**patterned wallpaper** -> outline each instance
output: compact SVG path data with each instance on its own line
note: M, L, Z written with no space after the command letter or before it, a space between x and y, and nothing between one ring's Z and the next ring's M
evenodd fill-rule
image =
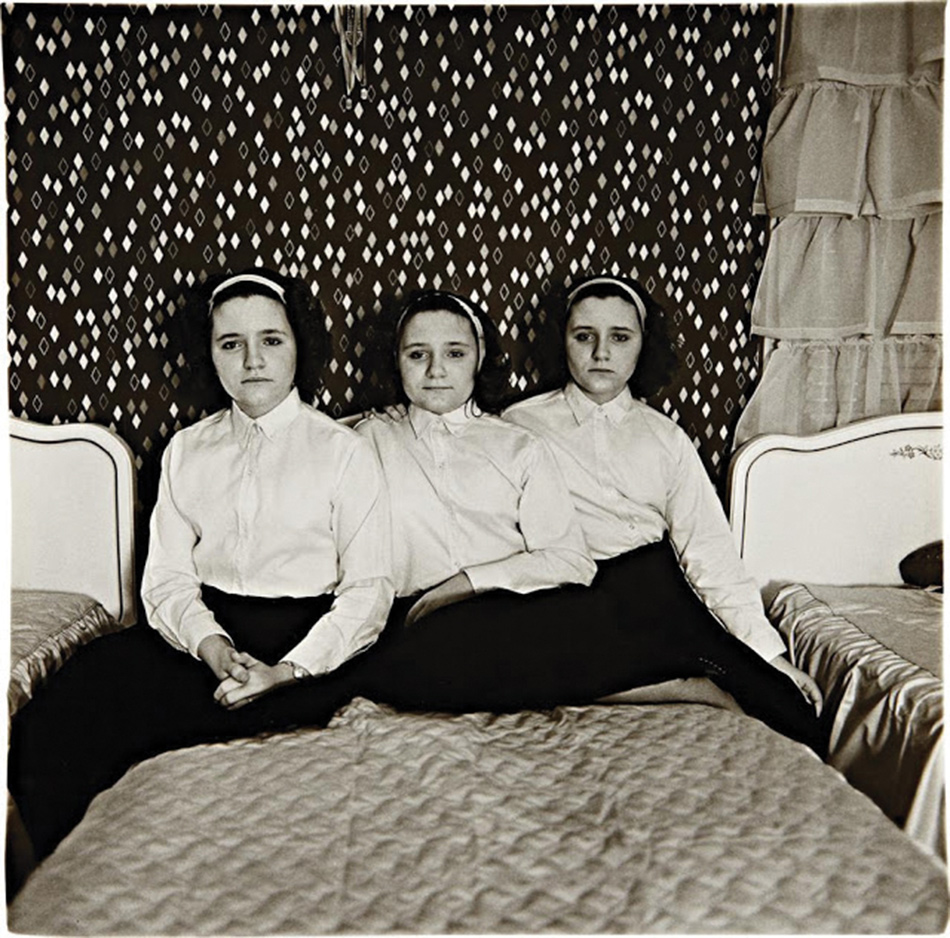
M731 430L757 376L758 355L749 335L749 311L767 239L765 219L752 217L751 204L771 93L775 8L750 6L371 6L368 14L365 85L348 101L333 7L85 6L14 4L2 9L7 115L10 408L15 414L40 421L89 420L110 425L132 445L140 467L140 492L148 508L159 455L172 431L197 417L178 380L187 349L176 348L170 323L185 286L219 269L264 264L313 281L334 340L320 403L335 416L363 409L375 366L359 336L396 297L417 286L446 286L488 303L513 361L517 391L528 393L543 380L544 298L584 271L605 270L636 276L674 312L685 356L678 381L652 402L686 427L715 477L728 455Z

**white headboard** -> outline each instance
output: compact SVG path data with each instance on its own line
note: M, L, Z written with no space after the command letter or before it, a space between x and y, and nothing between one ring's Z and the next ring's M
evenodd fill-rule
M942 413L921 413L873 418L810 436L763 435L741 446L731 461L729 478L731 523L738 548L748 570L761 587L784 581L824 584L900 584L899 562L909 551L942 538Z
M125 442L102 426L87 424L45 425L10 417L11 549L11 587L15 589L43 589L84 593L99 601L115 619L126 626L136 619L134 545L135 472L132 453Z

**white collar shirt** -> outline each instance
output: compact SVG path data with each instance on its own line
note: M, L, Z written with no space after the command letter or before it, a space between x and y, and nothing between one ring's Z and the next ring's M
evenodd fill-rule
M587 551L572 502L556 462L547 445L531 433L488 414L475 416L468 406L440 416L411 405L407 418L393 423L377 418L362 422L356 430L374 442L391 494L394 575L397 596L414 595L464 570L477 593L498 588L525 593L569 583L588 584L597 570Z
M149 550L143 578L142 594L149 623L176 647L195 655L202 640L212 634L226 634L200 599L202 584L230 593L263 597L299 597L335 594L333 606L285 658L316 674L326 673L372 642L384 625L392 599L388 498L374 451L358 435L305 404L294 389L277 407L255 421L234 405L175 434L164 453L158 499L151 518Z
M563 389L534 397L509 407L503 417L544 437L553 450L572 495L592 556L600 561L658 541L668 534L688 581L722 625L768 660L784 652L784 642L765 617L758 588L741 564L724 511L698 455L688 437L677 424L644 403L633 398L628 388L605 405L597 405L572 382Z

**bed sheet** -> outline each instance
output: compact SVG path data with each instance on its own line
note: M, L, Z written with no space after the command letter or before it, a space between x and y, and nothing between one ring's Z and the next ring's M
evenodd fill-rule
M11 591L11 670L8 691L8 709L11 716L19 710L77 648L97 637L123 628L98 602L86 595L60 591L15 589Z
M445 715L396 713L359 698L341 711L327 730L309 730L167 753L139 764L93 802L84 820L32 876L8 910L11 930L42 934L192 934L488 933L941 932L947 919L946 871L809 751L747 716L699 705L569 707L542 713Z
M943 698L941 677L942 595L916 589L899 587L837 587L791 584L779 590L768 613L786 639L793 662L816 678L834 715L831 725L828 760L856 787L871 797L891 819L934 854L945 859L945 789L942 739L943 723Z

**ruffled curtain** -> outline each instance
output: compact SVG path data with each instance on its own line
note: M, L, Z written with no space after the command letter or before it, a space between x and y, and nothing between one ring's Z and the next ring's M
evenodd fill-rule
M753 306L752 332L777 341L759 385L738 423L735 445L763 432L808 433L880 414L940 408L941 334L942 133L943 3L794 6L785 16L778 96L769 120L754 210L774 218L770 243Z

